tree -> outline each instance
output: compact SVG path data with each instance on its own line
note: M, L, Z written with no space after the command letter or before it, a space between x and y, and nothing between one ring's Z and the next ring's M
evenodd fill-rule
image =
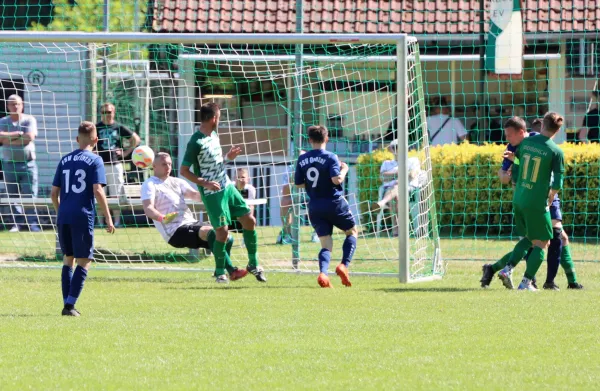
M71 0L54 0L54 14L51 22L46 26L34 22L30 30L45 31L83 31L88 32L103 31L104 4L105 0L77 0L74 2ZM139 26L134 26L135 18L135 4L139 3L138 16L138 24L144 24L147 7L147 2L143 0L131 0L125 1L109 0L110 8L109 31L139 31Z

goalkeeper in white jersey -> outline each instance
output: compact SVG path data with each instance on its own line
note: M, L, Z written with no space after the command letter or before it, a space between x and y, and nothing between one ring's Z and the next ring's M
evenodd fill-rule
M168 244L177 248L191 248L195 249L204 248L212 251L216 236L213 226L203 225L195 219L186 203L185 199L200 201L200 193L182 179L170 176L172 165L172 161L169 154L161 152L157 154L153 163L154 175L146 180L142 185L141 198L146 216L153 220L155 226ZM231 280L237 280L246 276L248 271L234 267L228 257L228 261L225 267ZM230 235L227 240L225 251L230 254L234 238Z

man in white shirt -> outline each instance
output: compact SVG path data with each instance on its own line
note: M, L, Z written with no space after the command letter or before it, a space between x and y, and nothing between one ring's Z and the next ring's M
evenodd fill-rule
M172 165L171 157L167 153L161 152L156 155L153 163L154 175L146 180L142 185L141 198L146 216L151 219L165 241L170 245L177 248L203 248L211 250L217 235L211 226L204 226L196 220L186 203L185 199L200 201L200 193L196 190L185 180L170 176ZM237 280L246 276L248 272L244 269L238 269L229 262L225 265L231 280ZM234 239L230 236L227 241L226 251L229 255Z
M380 174L383 181L384 192L382 199L372 205L371 210L376 211L385 207L392 200L398 200L398 183L397 179L398 173L398 164L396 159L384 161L380 169ZM420 187L420 163L417 157L409 158L407 163L409 187L409 193L414 190ZM395 156L397 156L397 140L393 140L388 147L388 150Z
M431 115L427 117L427 128L430 140L429 143L432 146L463 142L462 141L466 138L467 133L461 121L455 118L449 117L450 110L445 97L436 97L432 99L430 107Z

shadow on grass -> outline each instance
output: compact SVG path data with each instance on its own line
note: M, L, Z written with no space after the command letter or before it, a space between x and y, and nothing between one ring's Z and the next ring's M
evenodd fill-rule
M479 289L471 288L467 288L445 287L410 287L406 288L400 287L398 288L381 288L375 290L390 293L397 293L420 292L447 293L466 292L471 292Z
M56 315L46 314L18 314L0 313L0 318L33 318L52 317L56 317Z
M182 287L166 287L162 289L169 290L214 290L223 289L227 290L234 289L296 289L312 289L312 287L302 286L278 286L268 285L236 286L229 285L229 286L210 285L206 286L202 286Z

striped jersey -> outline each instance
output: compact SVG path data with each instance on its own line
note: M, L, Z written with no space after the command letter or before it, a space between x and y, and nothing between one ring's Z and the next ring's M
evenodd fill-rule
M226 173L225 168L223 155L218 135L214 130L209 137L197 130L192 136L187 145L182 165L192 167L195 174L205 180L219 183L221 189L217 191L212 191L198 185L199 190L203 196L224 190L227 185L231 183Z

